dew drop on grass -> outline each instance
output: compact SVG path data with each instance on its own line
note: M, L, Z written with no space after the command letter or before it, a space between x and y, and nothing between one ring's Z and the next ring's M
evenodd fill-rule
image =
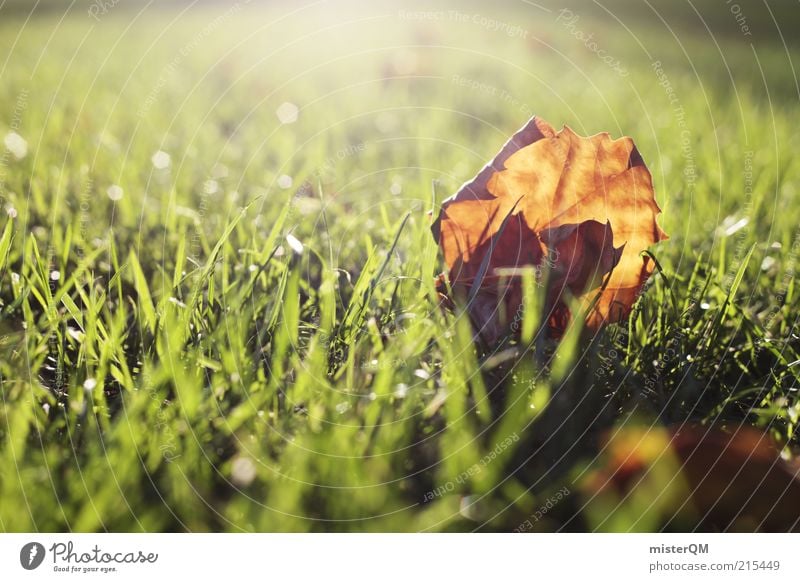
M181 308L185 308L187 306L181 301L175 297L171 297L167 300L171 303Z
M219 190L219 183L215 180L207 180L204 182L203 189L204 193L208 195L216 194Z
M123 189L119 185L113 184L107 190L107 196L113 201L118 201L122 199L124 194Z
M67 334L71 337L77 341L82 341L84 337L84 334L79 330L68 325L67 330Z
M733 216L726 217L721 226L722 227L724 236L730 236L734 234L749 224L749 220L746 216L738 220Z
M50 278L52 281L56 281L60 280L61 276L60 272L57 270L51 271Z
M158 150L152 155L151 160L152 163L155 168L161 170L165 169L169 167L171 162L171 158L169 154L162 150Z
M26 157L28 150L28 145L25 139L17 133L13 131L7 133L4 139L4 145L11 153L18 160Z
M277 179L277 185L282 189L288 189L292 187L293 181L292 177L285 174L281 174Z
M304 247L301 241L300 241L295 237L291 234L287 234L286 239L287 242L290 247L296 254L300 255L303 253Z
M83 386L83 388L87 391L92 391L97 385L97 381L93 378L88 378L84 381Z
M459 514L464 518L473 521L480 521L481 508L479 502L480 496L470 495L461 497L459 505Z
M233 461L232 466L231 476L234 484L241 487L245 487L251 484L255 478L256 474L256 467L252 460L246 457L238 457Z
M296 122L299 116L299 108L294 104L290 102L284 102L276 109L276 115L282 124L290 124Z

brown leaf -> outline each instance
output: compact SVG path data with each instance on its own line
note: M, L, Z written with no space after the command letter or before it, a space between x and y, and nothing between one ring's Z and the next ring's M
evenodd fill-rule
M667 237L655 222L660 210L654 198L651 176L630 138L611 139L606 132L584 139L567 127L558 132L540 118L532 118L481 172L444 203L432 230L442 249L452 289L470 292L488 252L489 267L469 308L476 325L487 340L495 340L521 306L520 277L501 278L502 269L532 266L549 270L547 295L551 327L561 333L570 315L563 301L566 292L580 298L588 311L586 325L592 329L625 319L654 266L641 252ZM511 213L501 237L495 235Z

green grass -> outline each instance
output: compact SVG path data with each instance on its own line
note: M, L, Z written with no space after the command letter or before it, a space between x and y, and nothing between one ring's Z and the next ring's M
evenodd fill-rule
M586 511L578 478L596 457L602 432L628 418L668 424L689 420L727 428L749 423L769 430L782 446L798 445L798 294L795 284L800 173L794 45L743 37L720 8L714 22L729 33L711 38L696 27L670 29L644 5L639 16L598 19L597 6L576 25L622 62L630 75L621 78L549 14L527 5L449 8L523 26L528 38L506 36L469 21L404 19L396 7L233 7L125 8L122 3L96 22L81 9L52 8L25 21L26 11L0 11L0 136L13 129L27 141L27 156L0 161L0 396L0 530L83 531L506 531L516 528L563 486L572 493L537 525L542 529L632 529L634 522L608 522ZM531 113L580 132L633 136L653 175L668 241L650 250L661 266L630 320L591 340L576 336L556 346L542 342L531 319L523 325L528 341L509 341L487 352L476 346L465 318L438 308L433 278L443 267L427 214L476 172ZM284 101L300 107L298 122L282 126L275 112ZM171 156L168 168L155 169L151 156L160 149ZM112 184L124 190L118 201L107 195ZM303 244L302 254L292 249L289 235ZM484 84L470 89L455 77Z

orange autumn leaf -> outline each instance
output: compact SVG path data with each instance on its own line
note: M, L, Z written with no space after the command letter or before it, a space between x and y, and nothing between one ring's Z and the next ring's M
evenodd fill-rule
M569 295L579 299L586 313L586 326L591 330L626 318L654 266L649 257L641 255L644 250L667 237L655 220L660 210L654 196L651 175L630 138L611 139L607 133L582 138L566 126L558 133L542 119L533 118L509 140L492 162L444 203L432 230L441 247L448 270L447 276L454 291L470 297L469 313L482 336L490 342L500 337L522 305L521 279L514 269L533 266L538 274L546 271L549 328L562 334L571 317L565 298Z

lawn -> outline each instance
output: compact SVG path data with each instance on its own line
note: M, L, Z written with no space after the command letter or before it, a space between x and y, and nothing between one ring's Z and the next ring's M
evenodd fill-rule
M682 490L669 454L654 453L626 493L592 487L608 462L611 432L656 439L684 424L729 434L746 425L766 431L789 463L800 441L798 294L794 278L800 246L797 215L800 193L798 106L796 4L707 2L574 4L566 11L557 2L454 3L413 8L385 2L234 3L46 2L34 11L22 1L0 6L0 274L0 531L638 531L718 529L682 508ZM509 136L533 114L583 135L632 136L653 176L662 227L671 238L649 249L659 265L629 320L592 335L575 332L560 341L547 340L533 314L522 325L532 333L483 346L460 309L442 309L433 279L445 268L429 226L441 203L492 158ZM763 523L734 519L726 529L768 529Z

